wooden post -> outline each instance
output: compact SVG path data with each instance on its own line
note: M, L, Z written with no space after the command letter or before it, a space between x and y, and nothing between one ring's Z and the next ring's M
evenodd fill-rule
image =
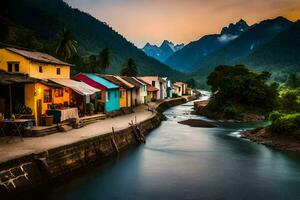
M83 96L83 107L84 117L86 114L86 96Z

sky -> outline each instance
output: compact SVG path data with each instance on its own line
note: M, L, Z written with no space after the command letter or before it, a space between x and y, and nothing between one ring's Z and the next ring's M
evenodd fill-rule
M283 16L293 21L300 19L300 0L65 0L72 8L77 8L90 14L100 20L110 25L111 27L137 46L142 47L148 42L152 44L160 45L162 41L166 39L176 43L182 43L186 44L192 41L197 40L204 35L214 33L219 33L222 28L230 23L234 23L243 19L250 25L266 19L274 18L278 16Z

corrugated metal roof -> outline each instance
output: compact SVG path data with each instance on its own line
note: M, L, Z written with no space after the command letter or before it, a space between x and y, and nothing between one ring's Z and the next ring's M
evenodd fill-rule
M48 54L34 51L23 50L14 48L7 47L9 48L4 48L9 51L10 51L27 58L34 61L45 63L49 63L53 64L62 65L71 66L71 64L64 62Z
M119 76L113 76L115 77L119 80L125 84L130 88L134 88L135 86L124 79Z
M88 74L84 73L83 75L87 76L87 77L96 82L104 86L108 89L114 89L119 88L119 86L103 78L99 75L99 76L95 74Z
M89 95L91 95L95 93L100 91L100 90L93 87L83 82L73 80L71 79L58 78L54 79L48 79L54 82L63 86L68 87L75 91L75 92L84 96Z
M134 85L135 87L139 88L144 84L142 84L131 77L123 76L122 75L122 79L123 79Z
M126 84L115 77L111 75L101 75L101 78L102 76L105 80L106 79L111 82L125 89L129 89L132 87L130 87Z

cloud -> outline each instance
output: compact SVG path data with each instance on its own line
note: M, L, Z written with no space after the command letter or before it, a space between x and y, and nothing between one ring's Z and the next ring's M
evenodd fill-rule
M237 38L239 37L236 35L225 34L221 35L219 38L218 36L218 41L226 43L224 42L227 42L231 41Z

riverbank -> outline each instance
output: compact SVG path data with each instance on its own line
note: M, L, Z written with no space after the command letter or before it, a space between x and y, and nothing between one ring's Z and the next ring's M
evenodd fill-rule
M300 153L300 141L298 138L285 136L281 136L268 133L265 129L266 128L263 128L258 130L256 129L247 131L243 133L242 133L241 137L244 138L248 139L254 142L265 145L272 148L285 151L289 151L296 152Z
M194 98L178 98L165 100L151 105L152 109L146 106L140 106L135 109L135 113L108 119L92 124L80 129L72 130L68 132L49 135L37 138L24 138L24 140L12 144L2 143L0 147L0 192L1 196L16 195L60 178L77 170L85 167L92 163L99 162L104 162L105 158L115 155L119 152L139 143L133 130L127 123L136 120L142 134L146 134L160 124L162 117L161 113L170 107L182 104ZM114 126L114 133L111 131Z

